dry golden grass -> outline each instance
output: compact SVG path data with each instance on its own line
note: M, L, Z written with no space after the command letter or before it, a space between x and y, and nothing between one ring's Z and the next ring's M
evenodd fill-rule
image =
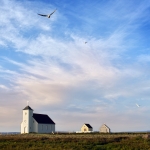
M79 134L28 134L8 135L0 135L0 150L12 149L15 150L38 150L43 149L56 150L54 149L60 150L58 149L63 150L63 149L68 150L74 150L78 149L85 150L102 150L107 149L112 150L110 149L121 150L142 150L150 150L150 142L148 134L144 133L114 133L110 134L90 133L80 134L82 133Z

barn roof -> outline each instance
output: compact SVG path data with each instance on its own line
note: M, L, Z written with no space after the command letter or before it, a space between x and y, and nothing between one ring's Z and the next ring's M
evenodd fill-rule
M87 123L84 124L89 128L91 128L93 127L89 124L85 124Z
M48 115L44 114L37 114L33 113L33 117L38 123L47 124L55 124L53 121Z
M26 106L23 110L33 110L30 106Z

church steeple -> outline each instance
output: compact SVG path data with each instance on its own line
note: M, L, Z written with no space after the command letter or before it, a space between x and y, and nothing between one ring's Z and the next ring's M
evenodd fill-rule
M33 110L28 104L23 110L23 119L21 127L21 133L29 133L33 132Z
M23 110L33 110L30 106L26 106Z

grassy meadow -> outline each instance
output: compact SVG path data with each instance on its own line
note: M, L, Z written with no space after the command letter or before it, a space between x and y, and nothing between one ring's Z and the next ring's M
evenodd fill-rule
M150 150L150 138L147 136L150 134L144 133L113 133L109 134L93 133L85 133L83 134L26 134L20 135L22 134L12 135L0 135L0 150Z

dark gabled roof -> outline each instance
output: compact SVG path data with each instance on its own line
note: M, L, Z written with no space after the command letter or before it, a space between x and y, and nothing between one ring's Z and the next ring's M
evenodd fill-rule
M33 110L30 106L26 106L23 110Z
M37 114L33 113L33 117L38 123L45 124L55 124L53 121L48 115L44 114Z
M87 123L84 124L89 128L91 128L93 127L89 124L85 124Z

